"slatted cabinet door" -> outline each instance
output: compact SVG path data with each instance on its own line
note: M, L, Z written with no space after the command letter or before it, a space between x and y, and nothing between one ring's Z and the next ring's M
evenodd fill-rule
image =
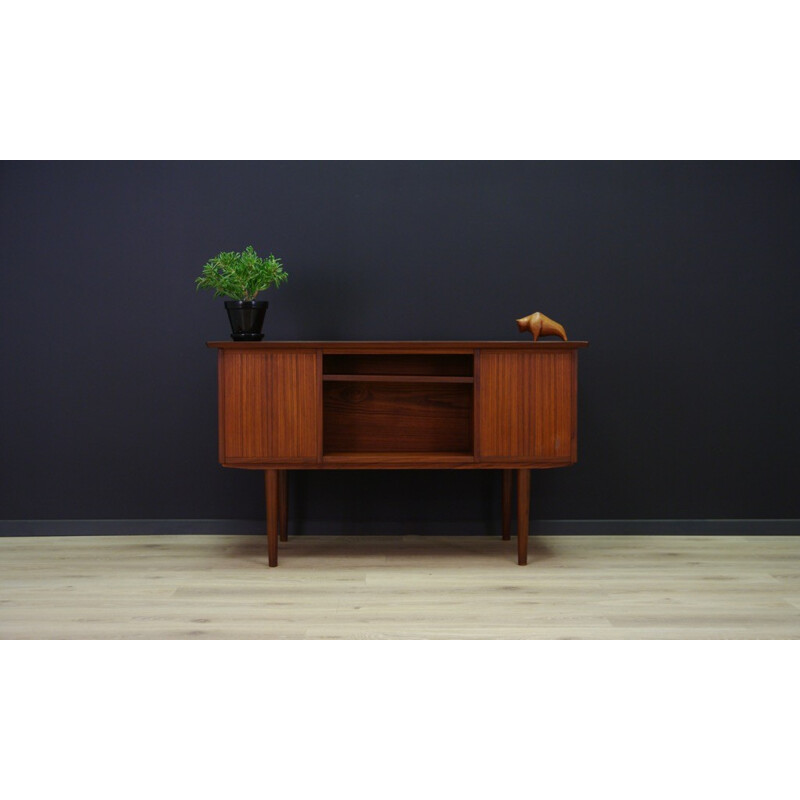
M317 463L320 451L320 409L319 352L294 352L219 350L219 432L220 462L227 465Z
M481 350L479 356L479 378L477 392L478 436L477 457L482 462L498 462L528 464L535 466L558 466L574 463L577 459L576 428L577 354L576 350L530 352Z

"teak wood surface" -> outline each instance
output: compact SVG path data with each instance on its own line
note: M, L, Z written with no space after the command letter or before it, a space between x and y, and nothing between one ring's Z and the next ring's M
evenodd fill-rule
M255 342L211 341L206 343L208 347L213 349L250 351L263 350L294 351L319 350L326 354L420 354L424 353L445 354L469 354L480 348L507 350L540 351L548 349L561 350L572 350L588 347L588 341L543 341L533 342L529 340L498 341L437 341L433 340L381 341L312 341L296 340L276 341Z
M264 470L265 476L269 565L277 566L278 540L286 541L286 469L494 469L503 471L503 537L509 538L512 470L517 473L518 562L527 564L527 545L530 469L569 466L577 461L577 351L588 342L485 341L481 342L329 342L275 341L254 343L208 342L208 346L218 350L219 408L219 460L226 467Z

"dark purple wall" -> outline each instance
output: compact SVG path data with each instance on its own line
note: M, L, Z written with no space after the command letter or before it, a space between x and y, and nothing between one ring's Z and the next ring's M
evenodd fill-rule
M137 518L258 518L264 510L260 475L221 469L216 460L216 358L203 342L229 336L222 301L194 291L193 280L209 256L249 244L282 257L291 278L280 290L270 292L266 334L273 339L516 339L515 318L539 309L564 324L571 338L591 340L581 355L579 465L534 475L534 512L544 519L667 518L799 518L800 374L797 303L800 296L800 168L788 163L240 162L5 162L0 169L0 252L2 256L2 461L0 519ZM483 473L343 473L296 475L293 486L298 512L319 520L468 520L487 516L496 505L497 485Z

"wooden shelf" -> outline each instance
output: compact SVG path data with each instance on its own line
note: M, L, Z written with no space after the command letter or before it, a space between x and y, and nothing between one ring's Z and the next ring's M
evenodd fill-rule
M469 376L426 375L383 374L323 374L323 381L370 382L428 383L474 383L474 378Z
M324 454L322 460L323 464L351 465L390 462L394 464L427 464L434 463L446 465L470 464L474 462L474 455L470 453L442 452L433 451L425 452L383 452L332 452Z

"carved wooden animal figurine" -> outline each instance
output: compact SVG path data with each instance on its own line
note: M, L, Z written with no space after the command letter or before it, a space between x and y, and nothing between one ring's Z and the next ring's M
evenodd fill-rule
M520 332L529 330L533 336L533 340L536 342L539 336L556 335L567 342L567 336L564 327L540 312L536 312L528 316L516 320Z

